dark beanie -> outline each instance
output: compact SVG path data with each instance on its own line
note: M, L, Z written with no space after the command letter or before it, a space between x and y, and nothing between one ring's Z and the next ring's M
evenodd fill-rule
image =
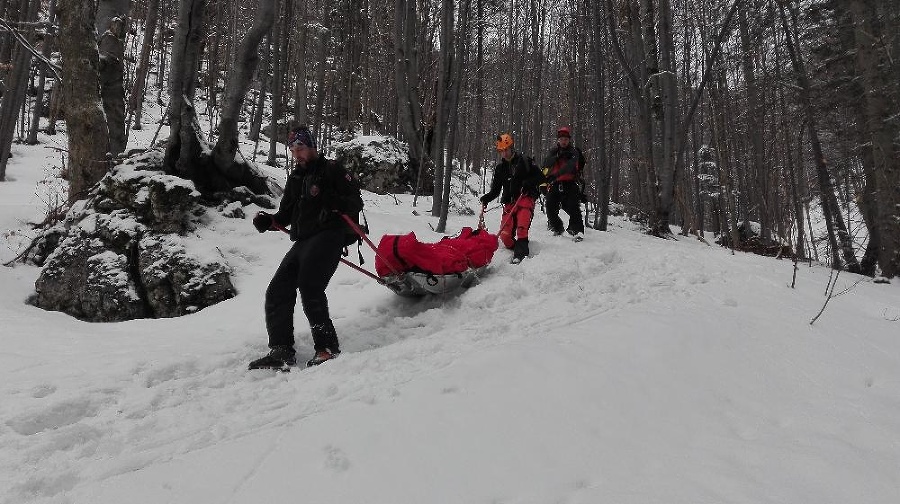
M288 147L290 148L294 146L303 145L315 149L316 147L315 139L307 126L299 126L291 131L288 137Z

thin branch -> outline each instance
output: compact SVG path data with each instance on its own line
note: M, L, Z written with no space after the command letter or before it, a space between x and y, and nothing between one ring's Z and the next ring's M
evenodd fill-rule
M0 25L13 35L22 47L31 52L33 56L50 70L58 81L62 80L60 76L61 68L53 63L47 58L36 50L20 32L10 25L10 24L5 18L0 18Z
M628 79L634 87L640 89L640 81L638 76L628 64L628 61L618 37L615 22L613 0L607 0L607 20L609 25L610 35L610 40L613 46L616 56L620 63L622 68L625 72Z
M727 14L718 34L714 42L713 51L708 60L699 86L694 96L688 112L684 120L681 137L677 145L676 164L676 169L681 165L687 143L687 134L703 93L706 85L712 72L713 65L718 58L725 37L728 32L733 17L738 7L745 0L735 0Z
M832 269L831 272L828 285L826 287L826 298L825 302L820 310L816 316L812 318L809 324L811 325L821 316L825 309L829 301L834 297L833 292L835 287L841 270L839 269Z

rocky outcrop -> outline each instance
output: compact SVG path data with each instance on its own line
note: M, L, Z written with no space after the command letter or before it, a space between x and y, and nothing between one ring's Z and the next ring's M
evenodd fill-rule
M105 322L144 318L172 317L188 314L233 297L236 293L230 278L230 268L214 254L189 253L200 249L194 244L189 245L182 235L193 227L198 216L207 212L191 182L154 169L162 154L153 151L116 167L101 181L90 197L72 208L62 222L45 232L32 249L28 260L43 267L29 302L44 309L61 311L83 320ZM241 217L240 203L218 201L219 208L228 208L231 215ZM246 194L237 189L234 194Z
M364 189L381 194L410 192L414 190L416 174L409 169L408 145L392 137L384 136L360 136L348 141L333 144L335 158L342 163L352 174L358 178Z

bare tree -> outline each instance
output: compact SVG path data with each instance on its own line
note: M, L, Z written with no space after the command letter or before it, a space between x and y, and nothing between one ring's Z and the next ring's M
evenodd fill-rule
M38 142L37 135L40 124L40 118L42 114L46 82L48 71L45 65L41 65L39 70L38 83L36 87L35 105L31 120L31 124L26 141L27 144L33 145ZM52 42L54 38L48 31L44 35L41 53L45 60L49 60L51 53ZM56 0L50 0L47 16L51 24L56 21Z
M784 6L779 3L779 14L784 32L788 51L798 84L801 103L806 117L806 124L817 172L817 176L822 200L822 209L827 224L832 251L832 264L834 268L841 268L841 254L849 271L858 273L860 269L851 240L839 208L831 178L822 148L817 125L817 119L810 95L810 84L806 69L796 46L796 37L788 22ZM836 241L840 239L840 248Z
M0 181L5 181L6 168L10 153L16 125L20 110L25 102L26 90L33 52L31 45L34 32L33 28L28 28L25 34L20 34L21 38L17 38L17 44L12 51L13 56L12 63L12 72L8 81L11 85L4 91L0 107ZM25 6L22 20L26 26L36 19L40 2L36 0L30 0Z
M897 118L896 101L898 83L892 82L888 56L882 44L883 35L877 2L869 0L850 0L846 4L853 21L856 61L856 67L865 92L862 97L867 140L871 145L870 153L874 167L874 186L876 207L874 227L878 230L880 250L878 256L878 263L884 275L889 278L900 274L900 144L900 125Z
M225 188L214 183L205 175L210 172L208 164L201 159L204 148L204 142L197 119L194 101L197 83L197 74L200 63L200 51L205 31L205 0L181 0L179 4L176 30L174 34L171 65L169 76L169 92L171 99L168 110L170 133L166 150L165 165L170 172L187 179L194 180L205 186L213 185L215 189Z
M266 192L267 189L263 179L251 172L246 177L242 174L249 169L245 163L238 163L235 158L238 152L238 117L249 89L252 78L259 64L259 47L262 40L271 30L275 17L276 0L259 0L252 27L243 38L236 53L231 72L226 85L225 96L217 130L219 135L212 154L215 165L221 169L227 178L236 181L242 181L256 192Z
M126 111L124 81L124 41L127 29L130 0L99 0L95 25L99 38L98 43L100 64L99 69L102 102L107 121L110 154L116 155L124 151L126 140Z
M424 167L427 163L424 145L424 135L421 90L419 86L418 23L417 0L395 0L395 29L394 33L395 67L395 76L398 100L398 114L400 129L409 146L409 169L418 171L417 184L421 188Z
M150 57L154 43L154 39L157 29L160 0L149 0L147 6L147 11L144 26L144 36L134 82L129 102L128 110L133 116L133 121L132 128L136 130L142 129L142 118L143 102L146 88L147 78L151 62Z
M105 115L99 101L99 56L94 31L95 10L92 3L75 0L60 0L59 6L60 30L60 51L62 58L62 80L61 85L68 135L68 158L69 202L83 198L89 189L103 177L109 169L108 149L108 132Z

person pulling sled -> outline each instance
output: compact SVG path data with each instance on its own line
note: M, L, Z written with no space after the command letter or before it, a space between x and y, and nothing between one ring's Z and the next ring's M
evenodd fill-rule
M306 126L299 126L289 133L288 146L296 165L288 178L278 211L274 214L259 212L253 219L253 224L259 232L289 228L292 245L277 269L265 293L265 316L270 350L268 354L251 362L248 369L284 369L296 364L293 319L298 291L303 310L308 320L316 354L307 361L307 366L315 366L340 355L339 339L329 313L325 290L339 263L345 246L356 241L357 237L349 228L342 215L357 215L363 207L359 184L338 162L327 160L317 152L315 138Z
M482 205L482 211L499 195L503 208L499 238L506 248L513 250L512 264L517 264L529 255L529 230L534 214L535 202L539 196L539 186L543 181L543 174L533 162L514 149L514 140L510 134L502 134L497 137L496 148L501 158L494 171L490 190L480 198Z

